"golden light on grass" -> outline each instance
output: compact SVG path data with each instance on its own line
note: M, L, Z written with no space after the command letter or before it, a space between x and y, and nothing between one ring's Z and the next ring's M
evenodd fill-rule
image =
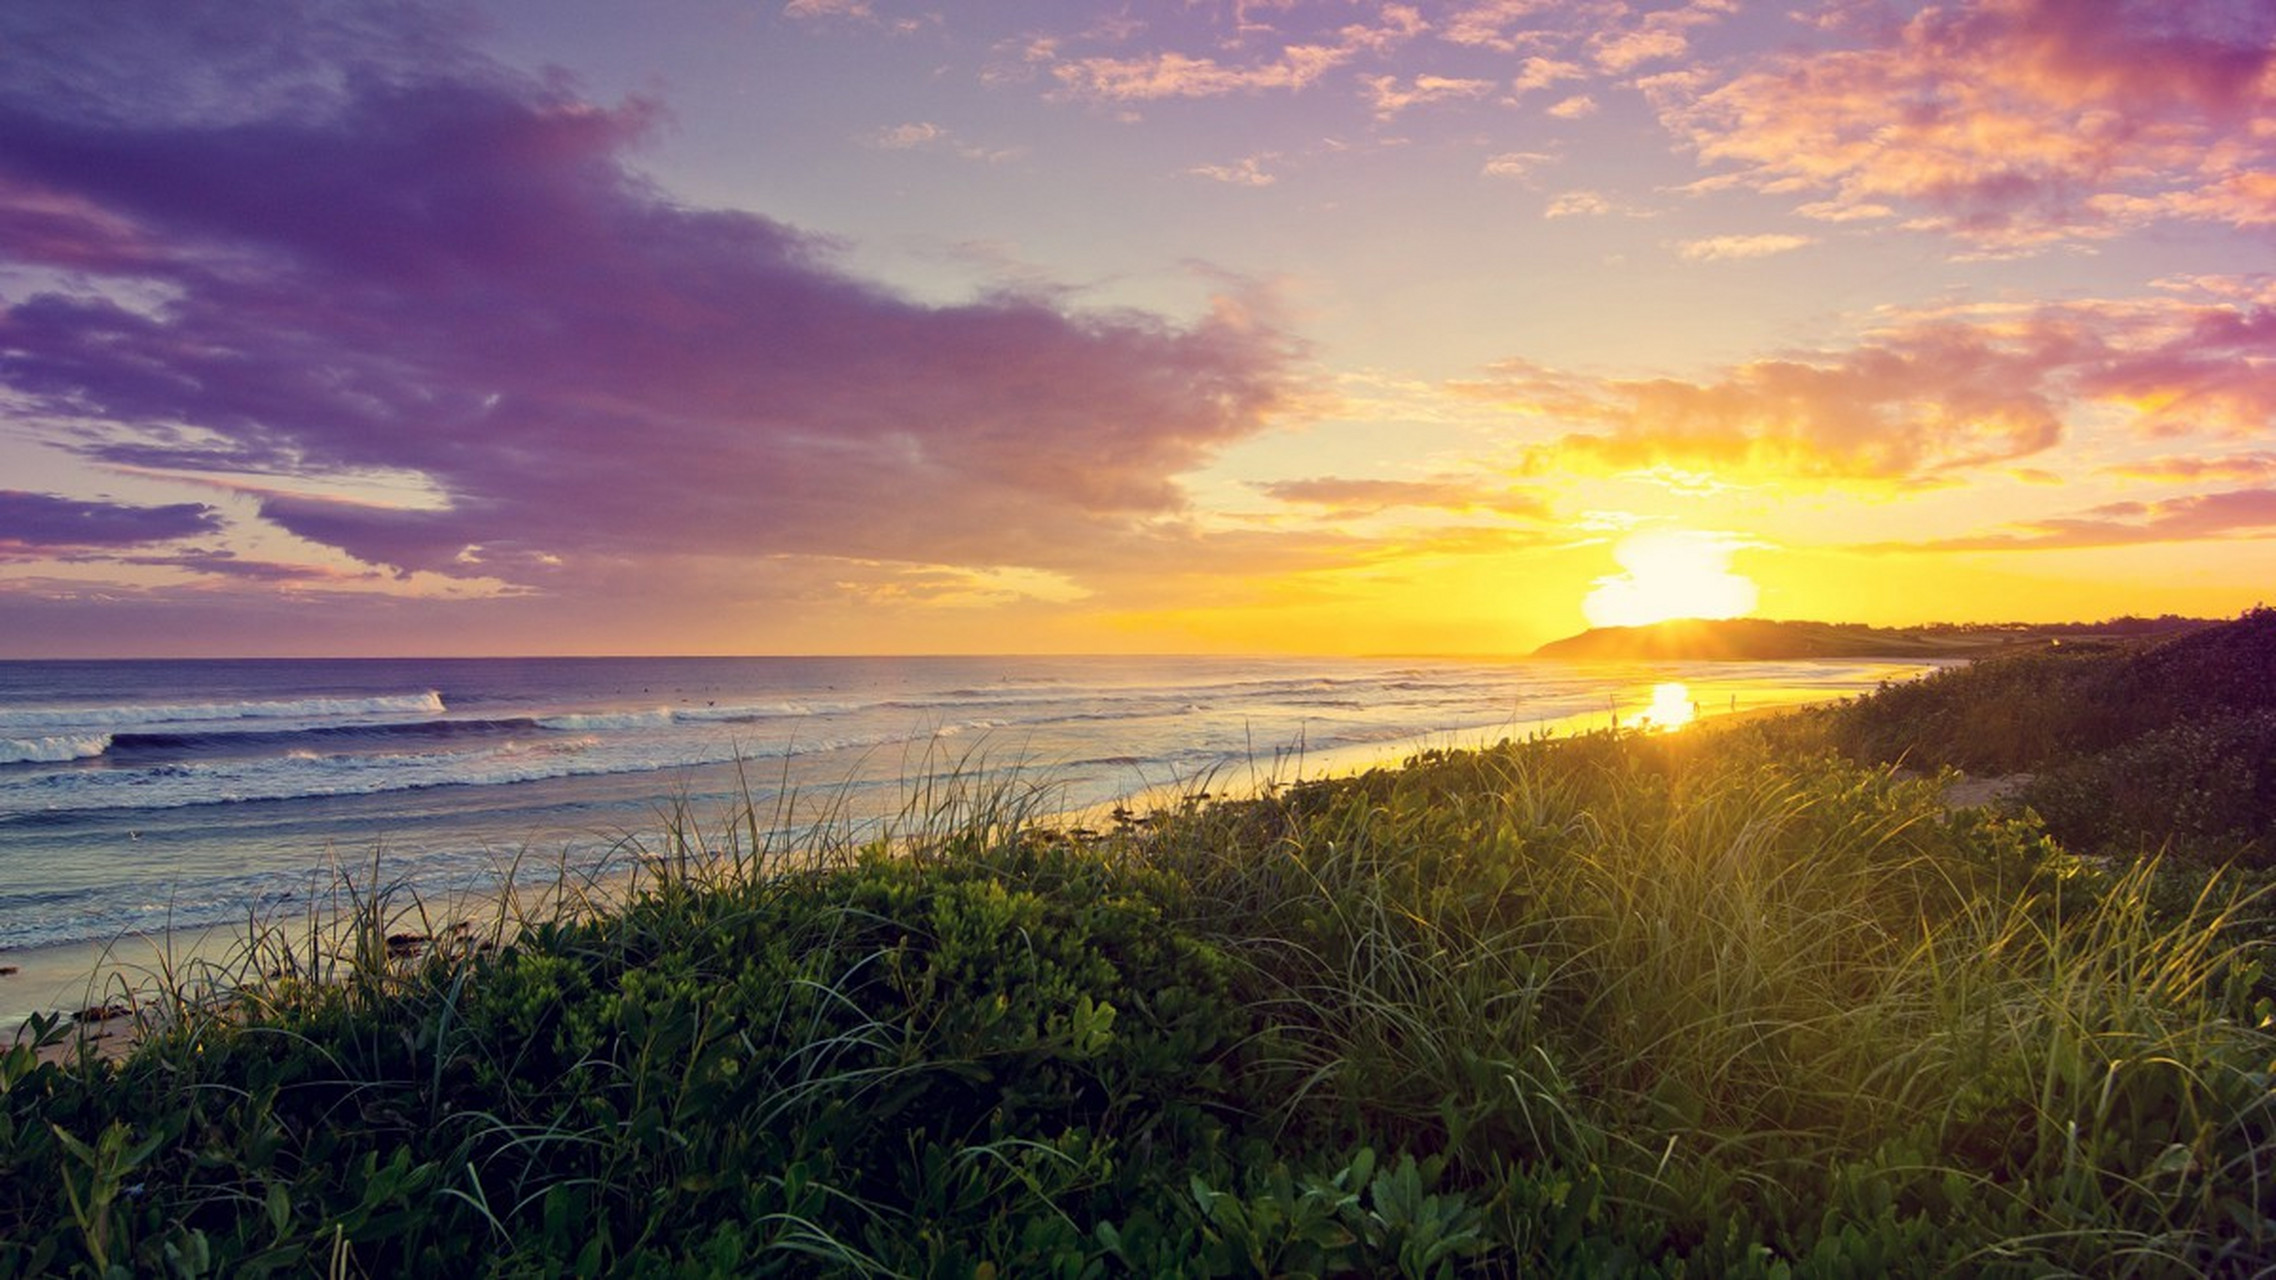
M1731 571L1729 562L1736 545L1728 536L1685 531L1651 530L1628 536L1613 549L1613 556L1626 572L1600 578L1582 606L1591 626L1636 626L1674 619L1739 617L1754 611L1759 593L1754 581Z

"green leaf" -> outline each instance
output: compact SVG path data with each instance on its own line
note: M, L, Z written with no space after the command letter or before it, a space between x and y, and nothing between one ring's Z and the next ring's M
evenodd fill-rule
M281 1239L286 1233L292 1211L291 1198L284 1184L272 1181L268 1187L264 1197L264 1207L269 1221L277 1237Z

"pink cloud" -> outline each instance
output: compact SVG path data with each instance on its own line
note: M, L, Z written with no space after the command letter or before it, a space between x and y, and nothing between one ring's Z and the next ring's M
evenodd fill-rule
M1904 23L1852 22L1852 47L1785 55L1698 93L1673 83L1659 96L1664 120L1701 155L1762 190L1817 192L1814 208L1902 205L1921 209L1921 223L1996 250L2025 249L2060 239L2101 237L2154 218L2187 218L2254 226L2276 218L2276 191L2264 178L2276 155L2276 138L2264 125L2276 111L2276 10L2254 0L2185 0L2084 4L2069 0L1969 0L1926 8Z
M2102 358L2078 371L2077 386L2085 397L2132 411L2132 429L2151 438L2198 434L2237 439L2261 438L2276 424L2276 311L2264 306L2178 300L2166 306L2142 309L2127 328L2101 331ZM2084 320L2092 311L2072 307L2068 312Z
M2276 480L2276 451L2254 451L2241 454L2215 457L2185 456L2166 456L2115 465L2103 469L2109 474L2127 479L2161 483L2186 483L2210 481L2246 483Z
M2033 550L2119 546L2167 542L2276 537L2276 490L2258 488L2187 496L2151 502L2129 501L2099 505L2072 516L2018 523L1998 532L1912 543L1877 545L1872 550L1963 551Z

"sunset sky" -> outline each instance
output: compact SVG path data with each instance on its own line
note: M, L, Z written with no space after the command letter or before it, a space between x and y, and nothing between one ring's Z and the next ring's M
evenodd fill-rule
M2276 7L2263 0L1799 0L905 4L892 0L483 0L461 5L13 0L0 8L0 656L343 653L1518 652L1600 620L1697 610L1878 623L2236 613L2276 583Z

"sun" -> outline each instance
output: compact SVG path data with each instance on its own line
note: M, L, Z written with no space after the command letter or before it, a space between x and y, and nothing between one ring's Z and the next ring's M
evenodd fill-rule
M1729 561L1738 543L1727 535L1668 530L1653 530L1630 535L1614 548L1613 556L1626 572L1600 578L1582 606L1591 626L1636 626L1674 619L1740 617L1755 610L1759 592L1753 580L1731 571Z

